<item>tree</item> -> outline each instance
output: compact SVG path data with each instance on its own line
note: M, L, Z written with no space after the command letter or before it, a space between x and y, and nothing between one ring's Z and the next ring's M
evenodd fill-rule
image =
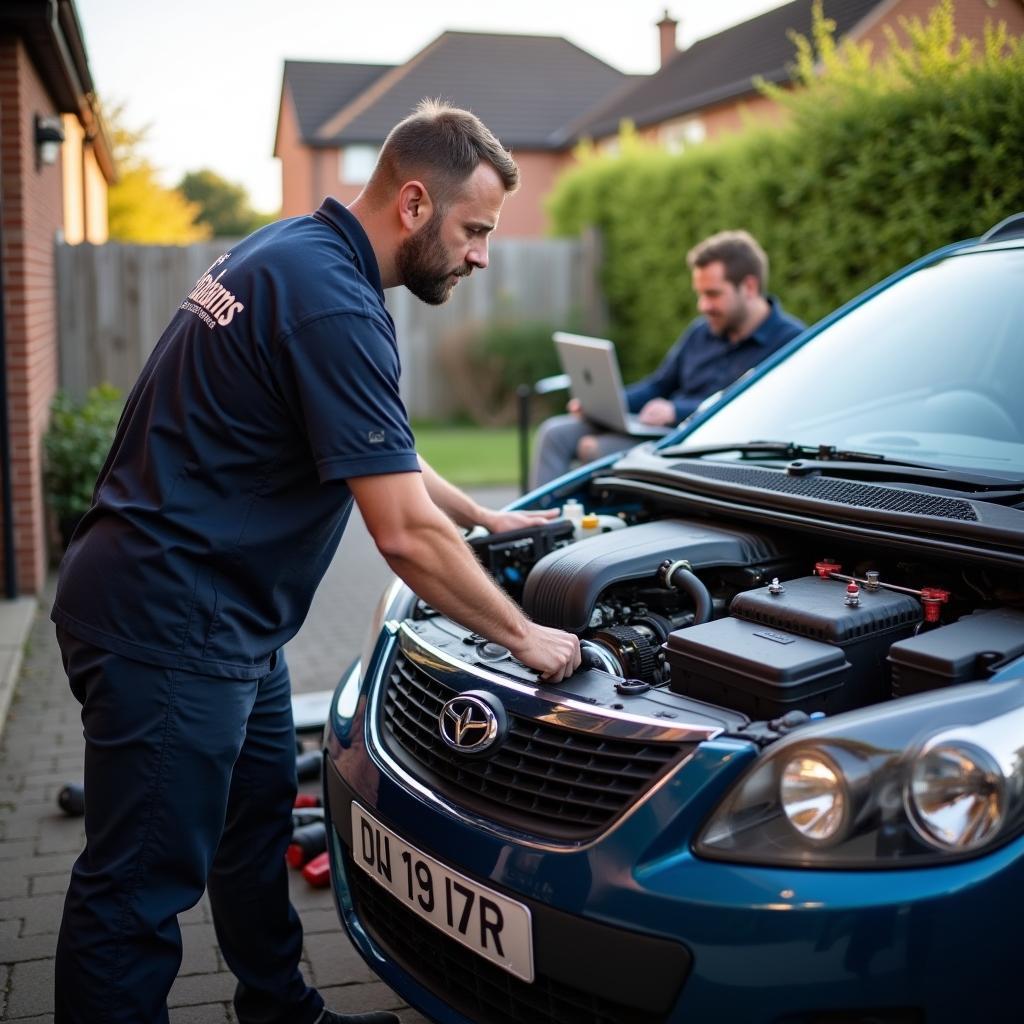
M210 169L201 169L185 174L178 186L180 192L199 208L198 222L208 225L214 237L238 237L246 235L274 219L274 215L254 211L244 186L229 181Z
M110 132L114 157L118 170L118 179L108 192L108 221L110 238L114 241L154 244L186 244L208 238L211 234L208 226L197 222L199 207L186 199L178 189L166 187L159 182L157 168L139 153L149 128L133 129L125 124L123 104L117 104L103 113Z

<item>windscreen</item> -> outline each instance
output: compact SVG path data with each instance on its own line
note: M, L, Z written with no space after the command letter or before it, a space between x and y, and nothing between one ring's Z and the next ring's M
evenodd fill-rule
M832 324L741 393L688 437L682 447L721 444L763 439L868 451L927 463L1001 471L1020 477L1024 468L1024 250L1009 247L947 257L900 280Z

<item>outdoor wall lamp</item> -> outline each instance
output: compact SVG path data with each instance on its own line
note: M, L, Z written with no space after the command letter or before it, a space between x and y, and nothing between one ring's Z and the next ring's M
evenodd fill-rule
M45 165L51 165L56 162L61 145L65 138L60 118L55 116L43 116L35 114L34 140L36 145L37 169Z

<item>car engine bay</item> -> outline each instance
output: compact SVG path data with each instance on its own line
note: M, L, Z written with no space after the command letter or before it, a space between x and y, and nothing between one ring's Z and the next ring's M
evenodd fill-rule
M791 530L758 527L697 516L651 516L642 509L588 515L577 502L563 507L563 517L540 527L471 539L479 560L534 621L578 634L583 652L583 668L559 686L594 704L648 713L691 721L713 718L732 731L741 723L769 723L766 740L806 721L924 691L989 678L1024 653L1024 598L1017 573L903 552L897 540L877 548L856 539L844 544ZM516 678L532 677L504 648L476 637L421 605L415 615L460 641L459 658Z

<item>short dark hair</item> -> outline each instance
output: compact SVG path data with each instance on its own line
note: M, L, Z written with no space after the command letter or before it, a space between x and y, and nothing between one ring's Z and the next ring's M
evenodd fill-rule
M690 268L703 267L715 262L722 262L726 279L736 287L748 276L754 276L758 282L760 293L765 293L768 277L768 259L762 248L749 232L742 230L729 230L719 232L705 239L692 248L687 255L687 263Z
M470 112L434 99L422 99L413 113L393 127L383 144L369 186L370 190L383 192L399 186L412 177L422 177L435 202L444 208L457 198L463 185L481 162L486 162L497 171L507 193L515 191L519 183L519 170L511 155L480 119Z

